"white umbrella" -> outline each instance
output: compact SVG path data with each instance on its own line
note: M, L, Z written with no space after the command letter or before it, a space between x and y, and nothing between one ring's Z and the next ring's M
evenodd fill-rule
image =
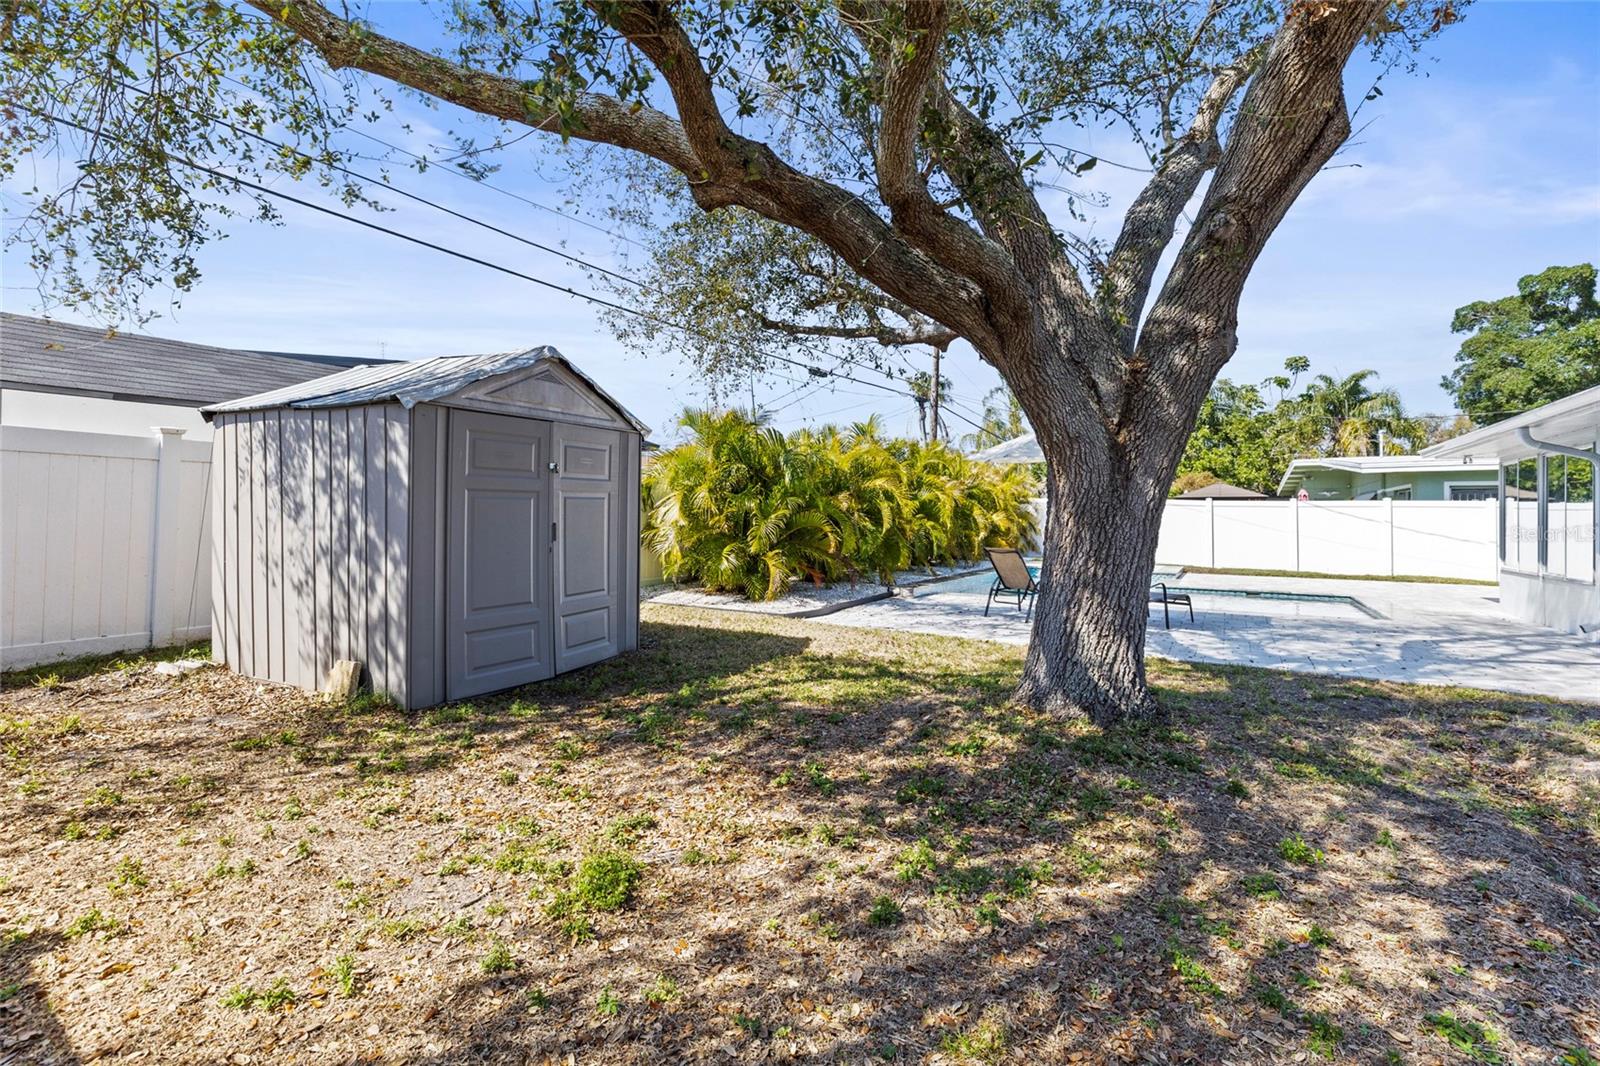
M971 458L978 461L1006 464L1044 462L1045 458L1033 432L1029 432L1018 437L1001 443L973 454Z

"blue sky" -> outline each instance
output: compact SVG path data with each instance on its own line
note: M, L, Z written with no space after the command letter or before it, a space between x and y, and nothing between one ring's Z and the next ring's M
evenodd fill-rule
M1250 281L1241 311L1239 351L1224 375L1249 382L1276 372L1288 355L1306 355L1316 371L1345 373L1372 367L1420 414L1450 409L1439 383L1459 342L1447 328L1455 306L1512 292L1518 277L1549 265L1600 259L1600 3L1498 3L1489 0L1431 44L1417 73L1391 75L1357 120L1368 125L1312 185L1271 240ZM282 228L232 221L229 238L203 251L201 284L146 332L225 346L408 357L553 345L582 365L664 437L679 410L707 396L691 368L665 356L626 350L583 302L290 205ZM423 175L396 170L396 183L518 233L606 263L615 261L612 239L570 219L436 170ZM774 406L779 426L855 419L877 411L896 433L915 430L910 400L852 383L797 392L792 370L757 383L757 401ZM563 261L401 200L380 222L578 289L595 290L581 272ZM575 215L552 142L533 138L506 154L492 184ZM1077 183L1102 193L1109 203L1092 215L1096 233L1109 237L1142 178L1137 174L1102 165ZM960 408L970 414L999 377L960 345L946 361ZM30 314L36 307L23 251L9 250L4 258L5 309ZM417 108L414 132L385 131L416 149L446 143L439 133L459 120ZM1115 160L1139 161L1131 144L1074 130L1074 141ZM1358 99L1371 74L1358 62L1347 83ZM15 214L19 201L7 194L6 214Z

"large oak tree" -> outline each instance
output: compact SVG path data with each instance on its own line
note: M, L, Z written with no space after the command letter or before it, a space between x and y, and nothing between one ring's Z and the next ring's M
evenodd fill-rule
M1019 696L1042 709L1083 712L1102 723L1157 714L1143 669L1146 593L1166 491L1208 388L1235 350L1239 296L1265 243L1303 189L1350 135L1345 68L1364 41L1390 66L1456 16L1449 0L1209 0L767 0L743 3L458 0L412 39L310 0L7 0L0 12L6 60L8 138L0 162L14 177L25 152L65 151L59 137L71 134L76 171L66 188L42 191L19 235L67 299L112 303L161 280L193 283L193 250L249 189L230 180L273 170L321 178L354 203L366 194L348 172L344 130L384 118L384 96L398 87L563 143L602 145L641 188L659 190L662 218L676 196L697 214L661 223L660 260L694 281L655 295L717 327L692 342L710 369L818 336L888 345L969 343L998 370L1022 405L1050 463L1042 588ZM1047 195L1098 161L1061 143L1062 130L1115 124L1148 149L1150 171L1114 239L1101 243L1074 233L1073 197Z

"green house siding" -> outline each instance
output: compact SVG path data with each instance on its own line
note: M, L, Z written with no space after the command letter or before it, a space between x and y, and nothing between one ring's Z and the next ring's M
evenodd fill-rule
M1307 472L1302 483L1311 500L1347 500L1381 498L1405 486L1410 486L1410 499L1439 501L1449 499L1448 485L1466 483L1493 487L1497 484L1497 472L1491 468L1480 471L1409 471L1378 473L1357 473L1348 471L1320 470Z

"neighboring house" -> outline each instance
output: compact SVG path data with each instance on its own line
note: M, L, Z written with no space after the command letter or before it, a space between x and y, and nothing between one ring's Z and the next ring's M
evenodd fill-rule
M1310 500L1379 500L1472 501L1498 498L1498 474L1493 463L1471 462L1463 458L1434 456L1429 450L1417 455L1308 458L1293 460L1278 487L1279 496L1297 496L1303 489Z
M1178 494L1175 498L1180 499L1268 499L1264 493L1219 481Z
M388 360L227 349L70 324L9 313L0 313L0 425L146 436L157 426L183 429L190 440L209 440L212 431L197 411L202 406L296 384L364 363L384 363Z
M1596 494L1597 444L1600 440L1600 389L1600 385L1423 450L1424 457L1496 468L1501 492L1499 534L1499 578L1501 606L1522 618L1565 631L1600 635L1600 586L1595 582L1600 560L1595 529L1600 522L1600 494Z

